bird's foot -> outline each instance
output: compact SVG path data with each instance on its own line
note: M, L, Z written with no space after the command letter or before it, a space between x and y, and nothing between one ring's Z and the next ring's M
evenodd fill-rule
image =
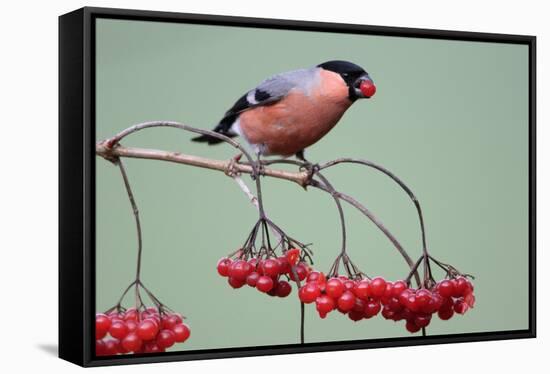
M236 167L236 164L238 164L243 155L241 152L230 159L226 168L224 171L225 174L230 177L234 177L240 175L240 173Z
M255 180L261 176L265 176L265 166L261 160L257 160L254 164L253 168L253 172L251 174L252 179Z
M312 179L317 172L320 171L320 167L318 163L312 163L306 160L305 160L303 164L299 167L300 171L306 171L307 173L306 186L309 185Z

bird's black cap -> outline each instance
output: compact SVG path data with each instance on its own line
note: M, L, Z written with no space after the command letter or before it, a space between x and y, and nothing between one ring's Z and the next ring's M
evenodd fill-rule
M346 83L349 88L349 100L355 101L358 97L356 93L356 87L353 86L357 83L358 78L365 75L368 75L366 71L360 66L355 64L348 61L340 60L331 60L317 65L317 67L339 74Z
M349 74L353 74L357 76L365 73L365 70L361 67L353 63L347 61L341 60L334 60L330 61L327 61L316 66L342 75L345 73Z

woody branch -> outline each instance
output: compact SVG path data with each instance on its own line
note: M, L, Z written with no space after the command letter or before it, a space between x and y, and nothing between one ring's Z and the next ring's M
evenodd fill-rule
M257 169L259 165L245 148L233 139L215 132L196 128L175 121L154 121L137 124L125 129L112 137L98 142L96 146L96 154L112 162L117 162L121 157L158 160L165 161L224 172L233 178L258 209L261 217L265 217L263 207L260 178L256 178L256 196L254 196L239 177L239 174L261 175L291 181L303 187L312 186L330 194L336 199L341 199L357 209L373 222L391 242L396 249L400 253L415 276L417 284L421 284L414 262L400 243L378 218L363 205L351 197L335 190L325 182L314 179L319 172L310 173L302 170L305 164L294 160L278 160L264 161L261 171ZM207 135L217 138L239 150L247 160L241 163L234 159L226 160L216 160L182 153L151 149L127 147L121 145L119 141L134 133L149 128L157 128L160 127L169 127L203 135ZM416 199L405 185L385 169L369 161L348 159L337 159L320 166L320 170L345 162L362 163L379 170L393 178L411 197L416 204ZM296 165L300 167L299 172L293 172L267 167L275 163Z

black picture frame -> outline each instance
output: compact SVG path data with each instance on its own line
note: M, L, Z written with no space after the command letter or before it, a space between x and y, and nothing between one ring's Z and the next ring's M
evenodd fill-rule
M252 18L120 9L85 7L59 17L59 357L82 366L96 366L266 355L449 343L528 338L536 338L536 87L536 36L530 36L375 26L273 19ZM95 289L95 244L94 235L95 213L95 146L94 87L95 73L94 68L95 20L99 18L106 18L262 28L377 35L519 44L527 45L529 49L529 311L529 328L525 330L403 338L390 338L342 342L294 344L264 347L254 347L175 352L137 356L95 357L93 351L94 341Z

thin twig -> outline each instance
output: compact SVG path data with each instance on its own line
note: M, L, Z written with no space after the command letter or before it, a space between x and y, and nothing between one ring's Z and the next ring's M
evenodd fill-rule
M323 182L328 191L331 195L336 203L340 219L342 235L342 241L341 254L345 254L346 250L346 242L347 238L346 229L345 219L342 206L334 188L327 178L320 173L316 171L315 175L317 175L319 179Z
M244 181L243 181L241 177L237 175L232 176L233 179L245 194L248 198L251 203L258 209L259 209L258 200L250 190Z
M348 195L341 192L335 191L333 194L339 197L340 199L345 201L357 209L373 222L384 234L390 241L402 256L412 270L414 262L400 243L396 238L374 214L367 208L352 197ZM325 186L313 180L310 185L314 187L318 188L326 192L332 192L326 190ZM419 285L420 283L420 279L418 273L415 273L415 279Z
M357 164L367 166L382 172L396 182L407 194L414 204L418 214L421 231L421 236L423 252L425 255L427 252L427 245L423 215L420 204L417 198L410 188L398 177L393 173L381 165L365 159L345 158L340 158L327 162L319 166L320 171L321 170L340 164L346 163Z
M136 278L135 282L139 284L141 267L142 249L142 233L139 212L132 190L129 181L123 161L117 158L116 163L119 167L124 183L125 187L132 209L135 220L136 228L137 232L138 248L137 259ZM138 291L136 287L136 299L140 298L139 297Z

